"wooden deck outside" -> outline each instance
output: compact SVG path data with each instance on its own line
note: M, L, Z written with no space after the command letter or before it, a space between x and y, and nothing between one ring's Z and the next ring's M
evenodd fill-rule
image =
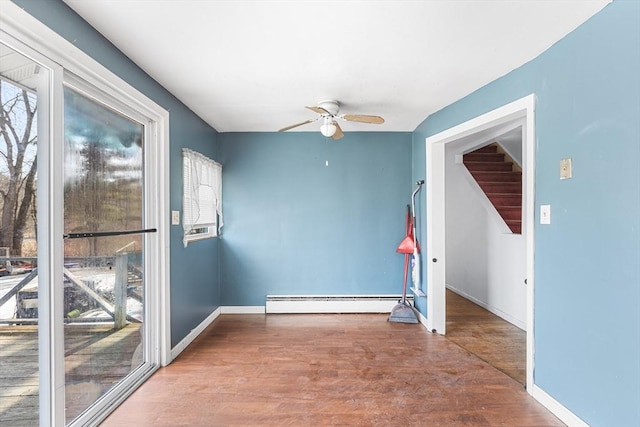
M33 426L38 425L38 348L37 325L31 326L0 326L0 425Z
M131 371L132 363L136 366L140 361L132 361L132 356L141 340L139 332L141 324L133 323L115 332L110 325L82 324L65 325L66 417L68 421L73 419L98 397ZM0 326L0 426L38 426L38 347L37 326Z

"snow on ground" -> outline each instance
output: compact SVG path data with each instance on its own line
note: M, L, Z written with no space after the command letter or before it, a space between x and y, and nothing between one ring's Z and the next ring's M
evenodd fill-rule
M83 281L93 281L94 285L94 290L100 294L105 295L113 293L115 281L115 270L107 267L91 267L87 268L73 268L69 270L75 277ZM27 275L17 275L0 277L0 298L6 294ZM15 295L0 307L0 319L9 319L14 317L16 306L16 299ZM143 316L143 307L141 303L132 298L127 298L127 314L136 318L142 320ZM102 310L98 309L85 313L80 317L86 317L110 319L110 316ZM36 290L38 286L38 278L36 277L27 284L23 289Z

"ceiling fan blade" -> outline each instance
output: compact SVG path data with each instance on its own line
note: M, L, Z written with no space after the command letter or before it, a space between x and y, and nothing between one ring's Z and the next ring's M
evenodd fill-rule
M336 121L334 124L336 127L336 131L332 137L333 140L337 140L342 138L343 136L344 138L344 134L341 128Z
M310 123L314 122L316 120L306 120L306 121L292 125L288 126L278 130L278 132L282 132L301 126Z
M359 122L373 124L380 124L384 123L384 119L379 116L365 115L353 115L348 114L341 116L345 121Z
M317 113L318 114L323 115L327 115L331 116L331 113L322 107L316 106L311 107L309 106L304 107L306 108Z

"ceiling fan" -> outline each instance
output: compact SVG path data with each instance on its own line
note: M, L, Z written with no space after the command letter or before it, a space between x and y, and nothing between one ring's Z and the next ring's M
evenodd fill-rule
M306 106L306 108L317 113L319 117L279 129L278 132L283 132L315 121L322 120L322 124L319 131L326 137L330 137L335 140L342 138L344 134L336 120L337 119L348 121L375 124L380 124L384 123L384 119L380 116L366 115L339 114L340 106L339 101L329 100L320 102L315 106Z

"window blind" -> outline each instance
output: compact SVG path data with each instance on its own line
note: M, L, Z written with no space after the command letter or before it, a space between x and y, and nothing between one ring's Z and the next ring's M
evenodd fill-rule
M197 152L187 149L183 149L183 219L184 241L186 247L188 236L192 235L193 230L204 228L209 228L208 233L212 236L216 236L222 224L222 166L213 160Z

